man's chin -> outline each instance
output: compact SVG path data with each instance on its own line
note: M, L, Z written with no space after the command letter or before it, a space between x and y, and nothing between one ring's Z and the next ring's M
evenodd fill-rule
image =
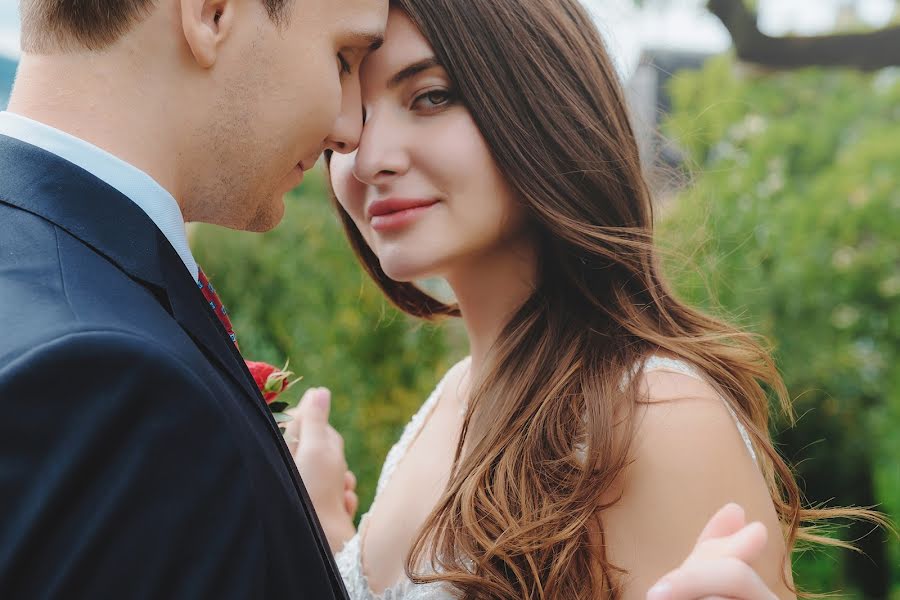
M202 215L185 215L187 220L191 222L200 222L214 225L238 231L256 232L263 233L273 229L282 221L285 211L284 194L266 194L267 202L253 206L248 206L246 202L241 204L243 210L236 210L226 211L221 209L217 212L209 211Z
M266 205L259 207L259 209L250 221L242 229L249 232L264 233L272 230L282 221L285 211L284 196L279 196Z

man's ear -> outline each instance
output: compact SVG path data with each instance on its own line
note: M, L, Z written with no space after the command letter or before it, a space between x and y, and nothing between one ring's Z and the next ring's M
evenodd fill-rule
M223 42L233 30L236 10L235 0L180 0L182 30L188 45L198 65L205 69L211 68L215 64Z

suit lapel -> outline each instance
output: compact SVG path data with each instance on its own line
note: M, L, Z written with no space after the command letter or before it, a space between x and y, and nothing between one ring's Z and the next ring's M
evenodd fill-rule
M269 429L276 438L275 442L290 474L293 485L301 500L300 504L311 526L335 591L346 595L342 578L335 564L323 529L313 508L313 504L297 471L294 461L268 408L249 372L242 357L219 320L209 308L205 299L195 282L189 277L185 277L183 268L169 269L164 267L163 272L167 280L167 289L174 317L199 346L205 348L209 355L215 358L229 374L252 398L256 406L262 410L264 419L269 423ZM163 237L160 252L164 264L177 262L181 265L180 259Z
M280 438L280 434L239 352L208 305L196 283L184 268L182 262L164 236L159 233L159 252L166 291L173 316L194 341L205 350L207 355L213 358L244 392L247 397L259 410L267 422L272 433Z

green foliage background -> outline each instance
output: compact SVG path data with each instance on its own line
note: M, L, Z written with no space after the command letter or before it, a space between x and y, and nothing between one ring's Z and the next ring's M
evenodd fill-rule
M678 75L672 83L674 109L667 131L689 153L694 181L680 196L662 207L661 241L677 258L667 266L673 280L686 298L769 336L777 345L777 357L801 418L796 428L776 427L780 450L796 465L810 503L877 505L895 519L900 518L900 84L896 73L869 75L830 70L755 76L742 75L728 57L712 60L702 71ZM285 221L265 236L200 227L193 238L195 253L229 305L244 354L250 358L278 363L289 357L294 370L306 378L301 387L325 385L334 391L332 421L346 437L348 462L359 476L362 509L368 507L385 453L445 370L466 352L455 327L417 324L390 307L358 267L326 198L321 175L316 175L288 199ZM878 532L859 541L868 556L816 551L797 560L797 582L810 591L840 591L840 598L900 598L900 547ZM846 540L864 536L869 528L840 530Z
M194 253L228 305L244 356L280 365L289 357L292 370L305 379L290 391L296 403L305 388L323 386L332 390L332 423L345 437L348 463L358 476L361 507L364 511L370 504L384 457L404 426L449 366L465 353L457 342L457 351L451 351L452 327L419 324L385 303L381 293L360 268L329 203L320 173L310 173L300 190L286 198L286 214L281 226L266 234L243 233L200 225L191 238Z
M743 75L728 56L710 61L701 71L677 75L670 86L674 107L667 133L689 152L695 181L676 201L662 228L665 243L675 256L692 256L692 268L670 265L676 283L686 297L717 312L724 312L776 342L778 361L800 417L797 427L776 433L783 453L796 464L810 501L860 505L875 504L896 521L900 515L900 147L900 77L896 71L869 75L837 70L815 70L759 76ZM900 549L895 538L887 543L878 532L859 541L870 558L848 557L847 553L813 553L798 561L798 582L814 591L843 590L841 597L885 597L887 588L900 598ZM867 527L839 531L846 540L867 534Z

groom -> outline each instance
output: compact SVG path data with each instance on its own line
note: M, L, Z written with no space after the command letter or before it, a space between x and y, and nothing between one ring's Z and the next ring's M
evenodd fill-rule
M387 0L21 0L23 55L9 110L0 117L0 598L237 598L344 599L346 592L293 459L219 317L224 313L187 245L184 221L201 221L241 230L266 231L282 219L284 194L298 184L322 151L353 152L362 128L357 67L379 40L387 19ZM747 590L736 576L724 578L712 558L727 560L733 574L751 577L752 569L736 570L733 558L749 563L764 540L764 531L748 544L731 535L743 525L743 516L725 515L708 526L705 539L671 579L667 599L711 596L724 579Z
M0 577L0 598L237 598L332 599L346 594L309 499L280 435L239 355L199 288L200 270L188 248L183 221L201 221L241 230L268 231L282 219L284 194L297 185L323 150L353 151L361 131L361 109L356 68L384 31L388 0L21 0L23 57L8 113L0 114Z

